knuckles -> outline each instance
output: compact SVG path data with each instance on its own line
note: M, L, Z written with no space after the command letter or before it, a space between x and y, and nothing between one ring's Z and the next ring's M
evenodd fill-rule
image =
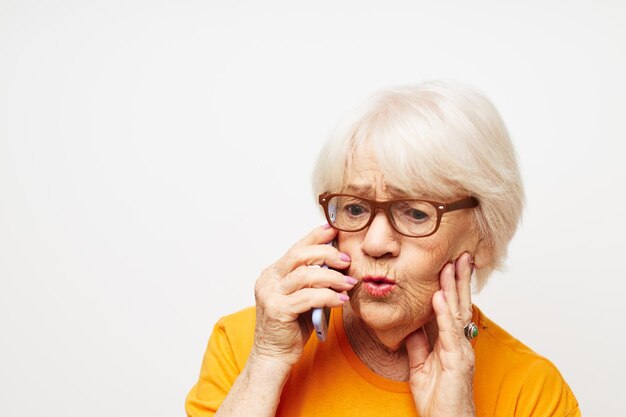
M297 247L294 247L285 253L282 258L280 262L282 262L288 264L296 264L299 260Z
M462 312L464 321L464 323L469 323L472 319L473 315L473 311L471 306L467 307L469 308L463 309L466 311Z

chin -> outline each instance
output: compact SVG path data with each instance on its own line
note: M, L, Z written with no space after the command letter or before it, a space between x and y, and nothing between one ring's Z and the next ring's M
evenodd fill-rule
M381 331L390 330L395 328L405 320L402 320L402 315L395 306L377 302L369 302L365 302L359 303L359 306L355 309L361 319L366 325L374 330Z
M380 335L382 333L395 333L397 338L403 339L409 334L421 327L434 318L434 313L430 302L425 303L415 302L410 304L414 306L422 306L416 308L410 309L407 302L402 302L398 300L386 300L372 299L359 293L351 295L351 307L356 314L363 322L368 327Z

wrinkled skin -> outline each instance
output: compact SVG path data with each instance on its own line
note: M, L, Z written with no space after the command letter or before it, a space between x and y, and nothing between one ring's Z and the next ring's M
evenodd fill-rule
M256 284L257 320L254 345L247 366L272 370L277 381L285 381L292 367L298 360L311 333L310 310L315 307L343 307L344 322L349 340L358 356L370 369L387 378L409 382L417 411L422 416L474 416L472 380L473 376L474 358L472 347L463 334L463 328L472 318L470 282L473 267L480 268L487 256L473 227L471 210L460 210L444 214L437 233L425 238L410 238L398 234L389 223L384 213L378 212L369 227L359 232L338 232L328 226L316 228L293 247L275 263L264 270ZM357 159L343 191L378 200L405 197L433 199L430 195L406 196L386 184L374 158L365 153ZM382 276L395 282L393 290L384 297L374 297L364 289L362 279L368 276ZM335 238L338 243L338 249L326 244ZM331 269L312 268L326 263Z
M382 211L378 212L369 227L359 232L338 232L338 248L349 255L352 261L346 273L360 281L349 293L350 304L344 307L344 319L349 339L357 355L374 371L390 379L409 381L418 412L423 416L449 416L474 415L472 383L474 360L472 347L463 334L463 328L472 318L470 281L474 264L480 267L486 254L479 244L478 236L473 227L471 210L460 210L444 214L439 228L434 235L422 238L405 237L395 231ZM374 158L367 156L356 160L346 186L342 191L378 200L407 197L386 184ZM396 282L392 292L384 297L371 296L363 287L362 279L368 276L381 276ZM433 198L427 195L411 197Z

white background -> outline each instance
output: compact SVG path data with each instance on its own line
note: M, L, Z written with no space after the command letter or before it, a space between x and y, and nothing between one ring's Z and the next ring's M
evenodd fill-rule
M523 225L511 245L508 271L495 275L476 301L491 318L559 366L588 416L615 416L623 412L624 342L625 136L626 62L626 7L622 1L468 2L390 1L311 2L305 6L287 2L167 1L0 1L0 415L182 416L184 397L196 380L206 342L217 317L253 304L253 285L259 273L312 227L322 223L310 185L310 171L321 142L344 113L376 89L434 78L454 79L480 88L494 101L508 125L520 157L528 200Z

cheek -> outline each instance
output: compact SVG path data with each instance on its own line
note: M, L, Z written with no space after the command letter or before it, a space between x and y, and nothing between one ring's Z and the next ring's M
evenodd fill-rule
M477 243L478 239L477 233L474 228L472 218L467 214L462 216L461 213L457 217L445 222L442 219L441 230L441 234L442 246L446 246L448 249L448 255L450 260L453 260L460 256L464 251L473 251Z
M472 237L474 235L468 231L464 224L460 226L458 223L446 224L442 221L439 231L434 235L424 239L420 244L420 253L416 258L421 259L431 273L435 271L438 275L445 265L450 262L454 262L463 252L470 250Z
M435 292L440 289L439 275L440 267L439 262L424 262L424 266L414 265L419 269L410 270L406 267L403 272L398 274L401 291L399 291L395 300L399 308L414 317L422 319L432 311L432 298Z
M350 233L339 231L336 237L336 243L337 249L351 256L356 255L360 250L360 243L362 239L358 238L359 233Z
M439 273L445 265L449 259L449 252L446 245L439 239L423 238L418 245L403 248L403 257L399 261L399 270L396 272L403 275L408 281L423 284L437 283L438 288Z
M412 241L408 237L401 242L401 248L399 256L379 262L384 264L394 276L404 281L410 286L420 286L427 285L432 288L432 283L436 284L435 288L438 289L439 273L451 257L454 250L451 239L435 235L431 237L422 238L417 241ZM361 247L363 239L360 233L348 233L339 231L337 237L337 248L351 257L353 261L349 270L354 271L359 271L370 267L377 262L363 254Z
M408 238L402 240L399 256L389 259L377 261L365 255L361 249L363 238L360 233L337 232L337 246L339 250L346 253L352 258L352 262L346 273L355 274L367 272L377 264L388 270L407 290L407 295L415 301L431 297L440 288L439 279L440 272L447 263L453 261L460 255L459 249L465 246L462 239L456 237L466 235L465 230L460 230L452 225L442 224L438 233L432 236L415 240Z

